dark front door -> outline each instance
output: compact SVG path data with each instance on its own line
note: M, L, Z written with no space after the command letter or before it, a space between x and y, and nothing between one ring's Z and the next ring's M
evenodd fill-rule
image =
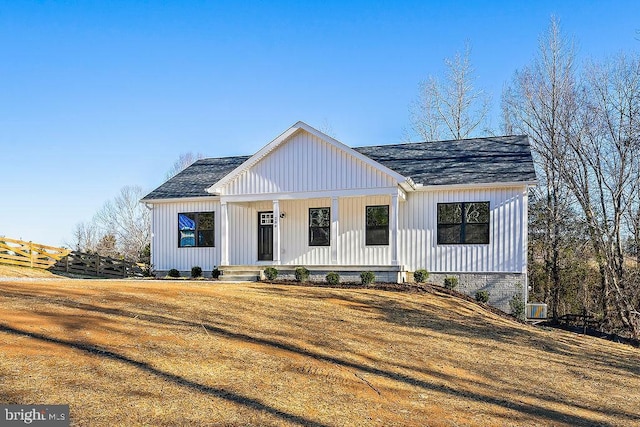
M268 261L273 260L273 224L274 220L273 216L273 212L258 212L258 261Z

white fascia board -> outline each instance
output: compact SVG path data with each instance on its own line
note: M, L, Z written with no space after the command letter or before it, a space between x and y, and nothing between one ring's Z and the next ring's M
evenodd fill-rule
M149 199L141 200L141 203L149 204L151 205L156 204L169 203L188 202L211 201L215 201L220 200L219 196L210 195L212 196L192 197L173 198L159 199Z
M446 190L465 190L472 189L495 188L532 187L536 185L538 181L529 181L525 182L509 182L483 183L461 184L433 185L418 185L415 187L415 191L423 191Z
M329 190L323 191L301 192L271 193L248 194L234 195L224 195L220 196L221 202L246 202L255 201L290 200L315 199L320 198L345 197L373 196L376 195L397 195L406 200L406 194L396 186L392 187L365 188L359 189Z
M414 184L411 179L404 176L375 161L316 129L301 121L299 121L291 127L265 146L243 163L217 182L205 190L212 194L219 194L224 186L255 164L300 130L303 130L332 145L341 150L362 161L366 164L394 178L400 183L405 183L414 188Z

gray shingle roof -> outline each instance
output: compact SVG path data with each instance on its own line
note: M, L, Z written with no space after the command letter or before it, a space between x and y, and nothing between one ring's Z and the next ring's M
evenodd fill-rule
M416 184L431 185L472 184L481 183L532 182L536 179L528 136L502 136L493 137L431 142L427 142L353 148L361 153L406 177L411 177Z
M411 177L415 183L426 185L474 184L491 183L534 182L536 178L529 142L527 136L503 136L460 140L359 147L353 149L406 177ZM142 199L147 200L210 196L205 190L247 160L251 156L239 156L235 157L200 159L180 173L163 184Z
M214 158L210 158L198 160L181 172L167 181L147 195L142 200L149 200L178 198L212 196L205 191L210 186L221 179L240 165L250 158L250 156L236 156L238 157Z

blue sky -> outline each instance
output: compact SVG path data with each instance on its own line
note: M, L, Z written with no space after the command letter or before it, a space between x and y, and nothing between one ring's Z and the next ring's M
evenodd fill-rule
M466 40L472 44L471 58L477 74L477 84L491 93L497 110L503 85L535 56L539 35L546 30L551 14L559 17L564 34L575 38L580 58L602 58L622 51L638 53L640 46L640 1L400 1L378 2L345 1L237 2L209 1L68 1L0 1L0 169L0 235L54 245L70 242L74 225L90 217L125 185L139 185L149 191L161 184L166 172L181 153L192 151L213 157L251 154L300 119L315 127L330 127L336 138L351 146L402 142L408 119L408 106L416 97L419 81L442 72L444 59L463 49ZM500 124L497 116L491 120L495 128Z

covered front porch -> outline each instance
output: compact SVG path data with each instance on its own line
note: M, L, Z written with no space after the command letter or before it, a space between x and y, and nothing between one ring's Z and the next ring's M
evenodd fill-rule
M399 211L407 195L399 186L382 188L349 190L331 193L327 192L220 196L220 268L235 266L298 266L313 267L320 271L335 271L338 266L358 269L372 266L399 267L394 270L402 270L398 256L399 240ZM318 212L322 218L317 220Z

